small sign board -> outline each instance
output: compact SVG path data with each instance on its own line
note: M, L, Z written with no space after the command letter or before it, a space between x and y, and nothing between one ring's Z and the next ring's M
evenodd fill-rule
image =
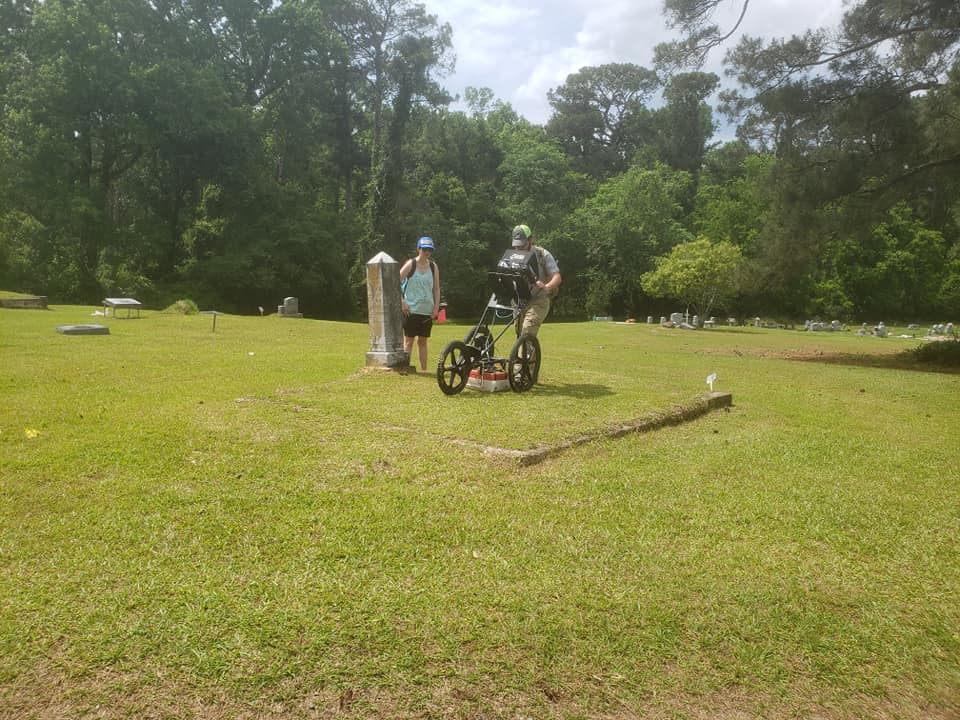
M202 314L212 315L213 319L211 332L215 332L216 324L216 320L217 316L224 313L214 310L204 310L199 312Z

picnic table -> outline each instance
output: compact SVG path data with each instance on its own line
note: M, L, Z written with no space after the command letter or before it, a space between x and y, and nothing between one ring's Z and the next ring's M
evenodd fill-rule
M117 317L116 312L118 308L127 308L127 318L130 318L132 310L136 310L138 319L140 316L140 310L143 304L133 298L105 298L102 302L104 309L104 316L109 315L109 309L113 308L114 317Z

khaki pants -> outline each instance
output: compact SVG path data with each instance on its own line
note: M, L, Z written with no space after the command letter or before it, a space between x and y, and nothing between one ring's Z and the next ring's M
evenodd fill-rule
M549 292L541 290L533 296L524 311L519 328L519 334L525 334L532 337L536 336L539 328L545 320L550 311L551 303L551 296Z

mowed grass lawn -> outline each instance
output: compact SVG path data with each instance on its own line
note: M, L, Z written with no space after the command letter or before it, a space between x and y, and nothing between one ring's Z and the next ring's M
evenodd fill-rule
M181 316L145 311L141 319L90 318L91 308L59 306L50 311L0 310L0 718L957 718L960 711L960 376L889 360L920 341L740 328L693 332L644 325L548 323L541 333L544 358L539 385L528 393L442 395L433 376L363 371L369 331L361 324L230 316ZM528 468L483 453L483 445L527 449L669 410L705 393L711 371L735 405L680 426L584 444ZM110 336L64 336L54 326L96 321L110 325ZM430 361L467 327L448 323L435 329Z

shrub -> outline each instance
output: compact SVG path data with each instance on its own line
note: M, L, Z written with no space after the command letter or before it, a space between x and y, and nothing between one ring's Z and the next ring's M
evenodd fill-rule
M175 302L165 309L164 312L169 313L177 313L185 315L197 314L199 312L198 307L195 302L189 299L180 299Z
M916 361L932 364L953 367L960 367L960 340L956 339L938 342L927 342L910 351Z

